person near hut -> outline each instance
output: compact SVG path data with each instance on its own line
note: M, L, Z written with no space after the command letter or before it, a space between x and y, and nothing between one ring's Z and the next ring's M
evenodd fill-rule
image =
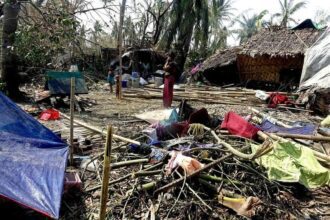
M113 86L115 83L115 73L113 68L111 67L109 67L108 73L107 80L109 84L110 89L110 93L113 93Z
M164 80L163 99L163 104L165 108L167 108L171 107L172 102L173 98L173 94L174 84L176 80L178 74L178 70L177 65L174 59L175 57L175 53L171 51L171 52L168 53L166 62L163 68L165 72Z

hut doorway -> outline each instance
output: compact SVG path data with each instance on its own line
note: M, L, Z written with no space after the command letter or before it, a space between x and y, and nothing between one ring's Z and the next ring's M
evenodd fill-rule
M288 91L296 89L299 84L300 79L301 75L302 69L298 68L283 68L285 69L281 69L279 73L279 81L283 90L288 90Z

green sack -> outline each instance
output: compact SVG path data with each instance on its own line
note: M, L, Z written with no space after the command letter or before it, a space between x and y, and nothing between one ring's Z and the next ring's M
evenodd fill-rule
M267 169L268 178L271 180L274 180L282 182L298 182L308 188L313 188L320 187L325 185L329 185L330 174L328 169L324 167L319 163L314 155L312 150L304 146L292 142L286 141L288 142L273 142L273 150L267 154L256 159L256 162ZM252 151L255 152L260 146L256 145L252 145Z

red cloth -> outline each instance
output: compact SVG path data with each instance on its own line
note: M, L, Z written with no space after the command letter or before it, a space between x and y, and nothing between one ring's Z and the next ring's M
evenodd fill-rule
M271 93L269 99L270 100L268 106L268 107L272 108L276 108L278 104L292 104L291 100L290 102L287 96L276 93Z
M43 111L42 111L39 117L42 120L48 121L49 120L56 120L60 118L60 116L59 111L58 111L54 109L47 109Z
M226 129L231 133L231 134L243 137L253 139L251 138L255 138L259 129L254 126L240 116L235 113L231 111L226 114L224 119L221 125L221 128Z
M168 75L170 76L165 76L165 79L163 93L163 103L164 107L171 107L172 102L173 98L173 90L175 81L175 77L172 75Z

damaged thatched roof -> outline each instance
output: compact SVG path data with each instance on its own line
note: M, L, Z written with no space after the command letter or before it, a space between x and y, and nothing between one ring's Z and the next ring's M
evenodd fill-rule
M201 71L205 71L206 70L219 68L224 66L232 64L235 62L236 62L237 54L241 49L240 47L233 47L231 48L225 49L217 51L215 54L206 59L203 63L202 68L201 66Z
M266 28L260 31L255 35L250 38L244 45L242 50L239 53L252 56L261 55L268 55L273 57L280 56L293 56L305 53L306 49L312 45L318 38L322 32L322 30L320 30L309 28L299 30L285 29L277 27L270 28Z

